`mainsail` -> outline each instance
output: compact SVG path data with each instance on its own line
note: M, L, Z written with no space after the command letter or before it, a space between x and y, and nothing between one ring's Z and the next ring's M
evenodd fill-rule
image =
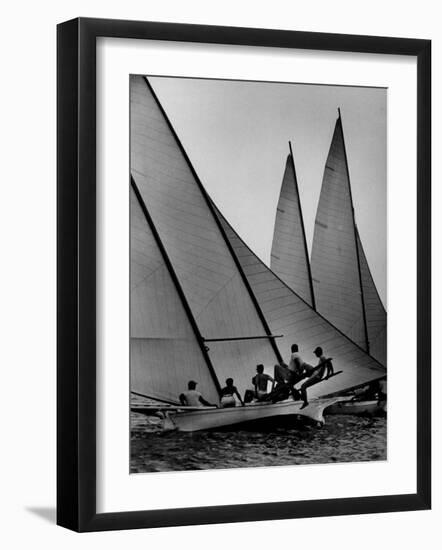
M314 291L317 310L356 343L386 365L386 314L375 287L356 227L341 116L339 115L335 127L330 149L324 171L321 193L315 223L311 264Z
M195 334L161 252L149 226L140 204L132 187L130 197L131 235L130 240L130 275L131 297L130 336L131 374L131 390L149 397L176 403L179 391L185 391L188 380L195 379L208 400L217 401L218 397L217 389Z
M334 359L335 370L343 370L341 374L310 388L309 395L316 397L327 395L367 383L385 375L385 368L314 310L267 267L247 246L235 232L221 213L216 212L246 276L252 290L272 332L284 336L276 342L287 360L291 344L297 343L304 360L314 365L318 362L312 351L318 346L322 346L326 356Z
M287 158L277 209L271 255L271 269L279 277L293 290L299 294L309 305L315 307L315 303L303 220L292 148L290 143L290 153Z
M232 377L240 390L248 389L256 364L274 365L279 359L278 352L265 321L232 252L210 202L174 131L148 81L142 76L132 76L130 85L131 103L131 173L192 314L208 349L208 354L217 377L223 384L226 377Z
M387 362L387 318L385 309L380 298L371 274L369 266L360 238L358 231L357 234L357 241L358 245L360 262L362 287L366 317L369 346L369 353L385 366Z

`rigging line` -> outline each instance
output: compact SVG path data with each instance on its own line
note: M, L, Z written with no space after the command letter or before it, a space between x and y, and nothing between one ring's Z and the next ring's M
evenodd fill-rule
M145 398L163 403L174 405L179 405L179 403L175 401L167 400L155 397L145 394L140 393L132 390L129 392L137 396Z
M267 339L277 338L281 338L284 336L282 335L261 335L259 336L247 336L241 337L219 338L203 338L204 343L205 342L220 342L229 341L246 340Z
M131 292L137 288L147 280L153 275L160 269L163 268L163 265L160 265L152 271L144 277L143 277L141 281L138 282L135 286L131 288ZM141 266L143 265L141 264L137 264Z
M379 328L374 334L372 330L372 342L377 342L377 341L379 337L382 333L386 333L386 327L385 325L380 328Z
M218 296L234 278L238 276L238 273L234 273L226 282L203 307L203 308L198 314L198 316L202 314L208 307Z

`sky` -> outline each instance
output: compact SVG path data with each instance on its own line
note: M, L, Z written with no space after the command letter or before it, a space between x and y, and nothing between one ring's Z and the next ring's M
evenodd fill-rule
M257 255L269 266L276 211L290 140L292 144L308 247L311 254L314 224L324 170L339 107L341 111L356 221L372 274L382 301L386 306L387 156L387 89L302 84L156 77L148 76L152 85L206 190L235 230Z

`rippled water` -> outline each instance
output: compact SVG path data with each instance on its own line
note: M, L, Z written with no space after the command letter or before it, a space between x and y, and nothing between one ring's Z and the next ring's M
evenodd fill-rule
M180 432L158 432L153 419L137 413L132 413L131 450L131 473L194 470L221 468L251 467L338 462L353 462L386 460L386 439L387 423L386 418L373 418L339 415L326 417L325 427L317 428L305 423L283 422L271 425L219 431L186 433Z

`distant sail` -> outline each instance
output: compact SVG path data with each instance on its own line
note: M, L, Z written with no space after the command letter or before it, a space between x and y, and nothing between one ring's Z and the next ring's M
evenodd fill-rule
M357 231L357 238L361 269L361 275L368 334L369 346L370 354L384 365L387 365L387 317L385 309L380 298L371 274L362 244Z
M290 145L290 153L287 158L277 209L271 255L271 268L290 288L296 292L310 305L314 307L314 298L306 240L294 161L292 149Z
M261 337L255 340L227 340L206 342L209 356L221 385L227 377L233 377L236 385L242 391L250 386L256 364L274 365L278 360L277 349L268 337L269 331L231 251L206 194L148 81L142 76L132 76L130 83L131 105L131 172L173 268L202 336L206 339L215 340L243 337Z
M337 120L331 145L324 172L322 187L315 224L311 265L317 309L337 327L384 365L386 365L387 327L386 312L373 281L355 221L341 117Z
M218 398L217 390L195 335L167 267L135 194L131 188L130 201L131 230L130 239L131 250L130 261L131 311L130 320L131 390L150 397L167 401L177 402L179 393L187 388L187 382L193 379L199 382L198 388L203 392L207 399L216 402Z
M385 375L385 368L315 311L270 270L246 245L234 231L219 211L216 212L245 274L253 292L273 334L280 334L284 337L276 341L287 362L289 357L291 344L295 343L299 345L301 355L305 361L313 365L318 363L312 351L318 346L323 347L325 355L334 359L335 370L343 370L342 374L314 386L309 391L309 395L316 397L327 395L370 382Z
M367 332L363 303L352 199L341 119L339 116L336 124L324 172L321 192L316 217L312 250L311 269L317 310L361 347L368 351Z

